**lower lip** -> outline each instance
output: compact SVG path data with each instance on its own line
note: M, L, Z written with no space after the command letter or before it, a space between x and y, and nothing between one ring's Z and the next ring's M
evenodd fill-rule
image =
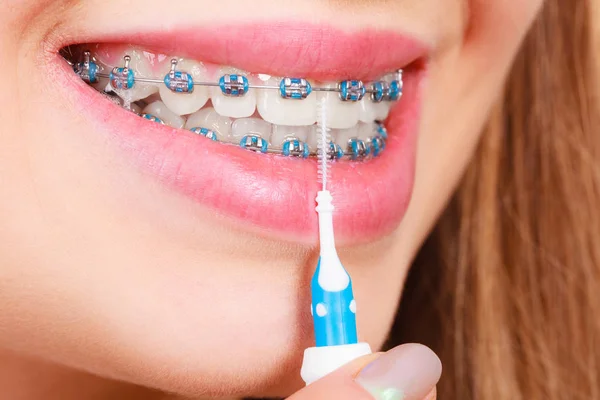
M141 118L103 99L100 94L80 80L73 78L73 72L60 60L63 70L59 77L68 96L75 96L74 103L81 113L100 126L145 173L150 173L169 187L182 193L221 214L232 217L242 224L248 224L279 237L297 241L315 243L318 233L315 197L320 187L317 177L317 163L313 160L302 160L267 154L257 154L232 145L226 145L206 139L187 131L170 128ZM332 192L335 207L334 220L337 241L341 244L356 244L375 240L393 231L399 224L407 208L413 188L418 120L420 108L419 91L424 71L416 68L404 74L404 97L392 109L386 124L389 136L385 151L378 157L366 162L338 162L331 165L328 189Z

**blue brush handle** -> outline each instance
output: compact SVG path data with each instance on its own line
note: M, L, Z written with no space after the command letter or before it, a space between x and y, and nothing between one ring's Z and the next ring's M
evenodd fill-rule
M323 289L319 283L319 275L321 271L321 258L319 258L319 262L311 283L312 299L311 309L313 317L316 343L316 347L327 346L334 346L358 343L356 323L356 304L353 293L351 280L349 279L348 284L345 288L339 291L330 291Z

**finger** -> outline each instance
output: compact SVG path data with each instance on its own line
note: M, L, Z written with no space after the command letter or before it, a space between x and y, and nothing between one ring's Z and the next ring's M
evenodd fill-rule
M437 398L437 392L436 388L432 388L434 389L427 395L427 400L436 400Z
M334 399L357 400L428 400L435 399L435 387L441 375L441 363L438 357L427 347L416 344L407 344L395 348L385 353L363 357L352 362L308 386L291 396L288 400L327 400Z
M434 387L432 391L426 396L425 400L436 400L437 398L437 391L435 387Z

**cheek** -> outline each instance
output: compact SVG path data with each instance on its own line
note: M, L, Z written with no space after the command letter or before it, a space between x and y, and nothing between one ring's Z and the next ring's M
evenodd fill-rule
M491 1L483 0L472 0L469 11L470 15L470 24L467 36L467 40L473 43L486 43L492 46L488 49L491 51L497 50L497 46L503 47L508 46L516 39L518 40L527 29L542 6L544 0L495 0Z
M438 49L430 62L424 96L421 125L418 147L415 186L413 197L401 229L407 249L405 253L414 254L433 225L456 186L474 152L488 115L499 95L513 59L528 29L542 4L542 0L518 1L500 1L478 0L469 3L465 10L465 24L462 30L462 37L451 42L446 42L443 47Z
M506 72L506 66L510 62L542 5L544 0L508 1L491 1L477 0L472 2L470 10L471 20L465 35L463 54L462 56L466 63L470 63L470 71L478 73L477 77L484 77L498 70Z

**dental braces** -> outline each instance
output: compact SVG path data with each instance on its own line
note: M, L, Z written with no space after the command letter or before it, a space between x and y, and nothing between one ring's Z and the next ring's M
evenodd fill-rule
M327 150L326 159L333 161L337 161L345 158L354 161L362 161L379 156L384 149L386 144L387 134L383 125L379 125L378 129L380 133L365 140L357 138L350 138L347 143L347 150L344 150L341 145L330 141ZM305 158L318 156L317 151L311 153L307 143L295 138L289 138L284 141L281 149L269 147L268 142L259 135L253 134L243 136L240 142L241 147L255 152L276 154L290 157ZM206 135L203 131L199 133L208 137L214 137L214 132L201 127L201 130L208 131ZM191 131L197 132L197 128L192 128Z
M313 92L338 92L340 100L353 102L360 101L368 94L371 101L378 103L384 101L397 101L402 97L403 87L403 69L395 70L395 79L389 82L384 80L371 82L366 85L360 80L345 80L340 82L334 87L318 87L311 85L305 78L286 77L282 78L279 85L264 85L250 84L246 76L238 74L226 74L220 77L217 82L201 81L194 81L192 75L177 68L178 60L171 59L171 69L163 79L136 77L134 72L130 67L131 58L128 54L123 57L124 63L122 67L115 67L108 73L99 72L98 65L92 60L90 51L84 51L80 62L74 64L74 70L86 83L96 83L98 78L108 78L111 86L118 90L129 90L137 83L146 83L163 84L172 91L178 93L192 93L195 86L219 87L224 95L232 97L242 97L251 89L277 90L284 99L304 100Z
M194 86L206 86L219 87L225 96L240 97L247 93L249 89L278 89L283 98L301 100L309 96L313 91L338 92L342 101L361 101L368 92L371 100L377 103L383 101L396 101L401 98L403 85L401 69L395 72L396 79L390 82L384 81L371 82L368 90L361 80L347 80L339 82L335 88L313 87L306 79L283 77L279 86L263 85L250 85L246 76L235 74L225 74L216 82L195 82L189 73L177 70L177 59L171 59L171 69L164 79L136 78L134 72L130 67L131 56L125 54L123 67L114 67L109 74L98 72L98 65L92 61L90 52L84 50L81 61L72 65L75 72L83 81L92 84L97 82L99 78L108 78L112 89L127 90L132 88L136 82L149 83L163 83L172 91L178 93L192 93ZM379 156L385 148L388 136L386 129L381 122L376 121L375 135L364 140L357 138L349 138L345 149L337 143L329 142L326 158L334 161L344 159L355 161L361 161ZM258 134L250 133L241 138L239 143L240 147L259 153L267 153L299 158L318 157L318 150L312 151L307 143L294 137L287 138L279 149L270 147L268 141ZM202 127L192 127L190 131L214 141L218 141L218 135L215 131ZM150 121L166 125L159 117L149 114L140 114L140 116ZM106 94L116 104L124 106L120 98Z
M386 128L381 122L376 122L376 131L374 136L370 137L365 140L357 138L350 138L347 143L347 148L343 149L341 145L330 141L327 151L327 159L334 161L340 160L344 158L354 161L362 161L379 156L385 148L388 136ZM317 157L318 155L317 151L311 152L308 143L294 137L290 137L285 140L280 148L274 148L269 146L269 142L258 134L250 133L241 138L239 143L240 147L256 152L282 155L283 156L300 158ZM218 135L215 131L202 127L193 127L188 130L192 132L214 141L218 141ZM145 113L140 116L150 121L165 125L164 121L153 115Z

